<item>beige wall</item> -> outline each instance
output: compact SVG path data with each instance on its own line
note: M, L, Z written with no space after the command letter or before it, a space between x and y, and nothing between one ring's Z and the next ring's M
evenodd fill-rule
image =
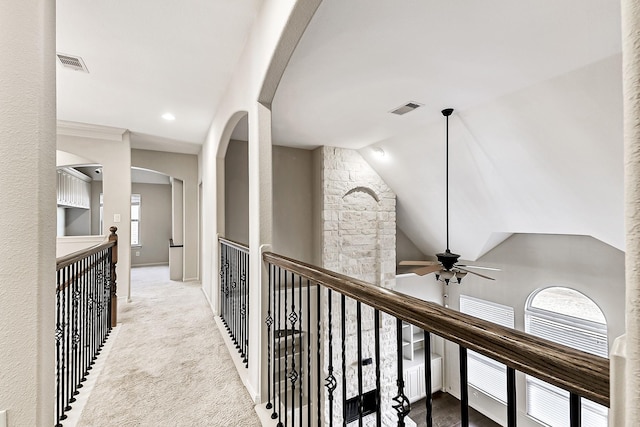
M132 266L166 264L169 260L169 239L171 235L171 186L166 184L153 184L133 183L132 188L132 194L141 194L140 246L132 248Z
M174 242L184 244L183 257L183 281L197 280L198 276L198 157L193 155L134 149L131 152L131 166L156 171L183 181L183 197L182 213L184 218L182 231L183 235L183 242Z
M447 286L450 308L459 309L459 295L463 294L514 307L516 329L524 330L524 311L527 298L535 290L550 286L563 286L577 290L592 299L602 310L607 320L609 346L610 350L614 339L624 333L625 276L624 253L591 237L581 236L531 234L515 234L472 264L501 268L499 272L486 272L496 278L495 282L467 275L461 285L453 284ZM450 393L459 396L458 356L458 345L448 344L446 348L446 377L445 384ZM470 403L475 407L480 407L496 420L505 421L506 408L480 393L469 393ZM526 409L524 376L519 374L517 378L517 391L519 410L519 426L537 425L521 412Z
M279 146L273 146L273 251L308 263L313 261L314 236L313 231L313 211L312 151Z
M224 237L248 246L249 240L249 198L248 145L246 141L230 140L224 160L225 165L224 169L225 175L224 179L225 187L224 195L225 223Z

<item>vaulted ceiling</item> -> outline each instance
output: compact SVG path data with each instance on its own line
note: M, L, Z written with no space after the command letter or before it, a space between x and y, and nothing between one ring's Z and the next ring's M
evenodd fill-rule
M326 145L358 149L398 196L398 224L423 253L431 254L445 250L445 120L439 111L448 106L456 109L450 120L450 205L451 249L466 259L476 259L513 233L547 233L591 235L621 250L624 245L623 218L621 57L619 3L608 0L519 1L493 0L478 2L411 0L401 2L358 0L324 0L292 57L273 102L274 142L284 145L307 147ZM388 112L410 100L424 106L399 117ZM386 154L382 159L374 155L372 147L381 147Z
M398 195L398 224L426 255L445 248L444 149L445 128L441 108L456 108L450 122L451 249L466 259L476 259L512 233L588 234L622 250L624 245L622 194L622 112L619 2L611 0L523 0L447 1L425 0L324 0L292 56L273 101L273 141L279 145L308 148L324 145L358 149ZM197 153L263 0L107 1L57 1L57 51L83 57L90 74L58 68L58 119L131 129L133 147ZM423 106L401 117L388 112L410 100ZM372 147L381 147L387 155L383 158L374 157ZM169 123L160 117L168 111L177 118Z

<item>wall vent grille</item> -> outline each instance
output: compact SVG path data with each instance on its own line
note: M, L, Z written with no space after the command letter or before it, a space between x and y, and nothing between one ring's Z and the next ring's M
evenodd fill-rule
M81 57L64 54L58 53L56 55L60 63L63 67L72 69L77 71L81 71L87 73L89 72L82 58Z
M402 115L412 111L422 106L423 104L411 101L406 103L399 107L391 111L390 112L397 115Z

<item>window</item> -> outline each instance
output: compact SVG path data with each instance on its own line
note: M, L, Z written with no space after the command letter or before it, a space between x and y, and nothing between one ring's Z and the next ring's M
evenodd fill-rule
M525 311L525 332L602 357L608 357L606 320L601 310L592 300L577 291L562 287L551 287L534 292L528 299ZM527 375L527 413L532 417L552 427L561 427L569 424L569 392ZM582 425L589 427L607 427L607 408L582 398Z
M474 351L470 350L467 352L468 374L468 380L469 384L500 401L506 403L507 399L506 380L506 366ZM502 305L492 302L463 295L460 295L460 311L467 314L504 326L514 328L514 311L512 307Z
M140 246L140 213L141 199L140 194L131 194L131 246ZM103 230L103 193L100 193L99 199L100 201L100 229Z
M131 245L136 246L140 245L140 209L141 201L140 194L132 194L131 197Z

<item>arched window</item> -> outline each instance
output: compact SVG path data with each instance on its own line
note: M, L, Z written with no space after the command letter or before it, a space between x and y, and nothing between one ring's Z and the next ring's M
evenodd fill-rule
M533 292L528 298L525 310L525 332L602 357L608 357L608 350L606 320L601 310L591 299L579 292L565 287L550 287ZM527 375L527 414L551 427L561 427L569 425L569 392ZM607 408L582 398L582 426L593 427L607 427Z

